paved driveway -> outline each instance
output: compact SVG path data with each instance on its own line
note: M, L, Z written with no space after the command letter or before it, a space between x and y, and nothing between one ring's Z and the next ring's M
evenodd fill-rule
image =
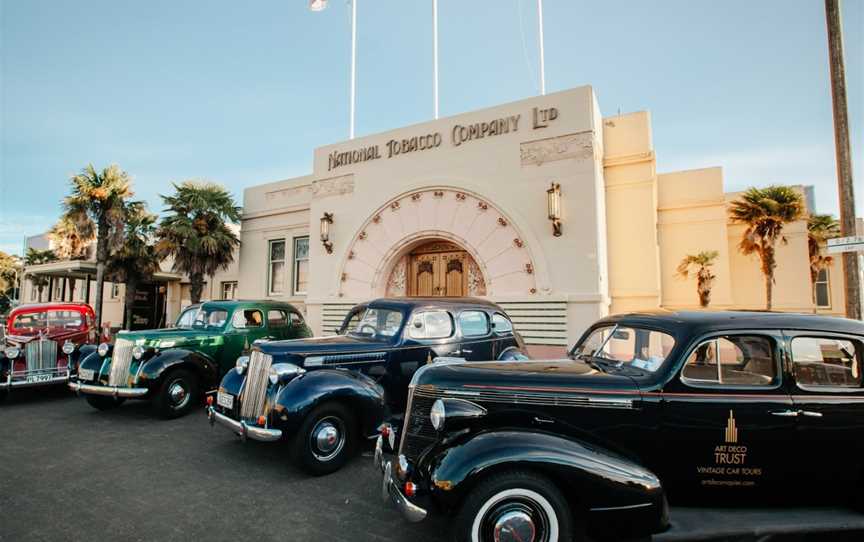
M310 477L287 463L285 447L251 442L244 444L224 430L209 427L203 409L179 420L165 421L152 417L148 403L130 401L112 412L100 412L61 389L18 392L0 407L0 540L72 540L97 539L150 540L253 540L354 541L358 540L419 542L448 540L446 526L439 523L408 524L380 501L379 476L371 462L371 447L338 473L320 478Z

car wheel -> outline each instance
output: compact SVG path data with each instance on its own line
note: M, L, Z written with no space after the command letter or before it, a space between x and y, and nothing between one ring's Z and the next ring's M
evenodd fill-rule
M293 442L293 454L302 467L313 475L322 475L334 472L342 467L351 456L356 446L358 432L354 415L343 405L336 403L326 403L315 408L305 419Z
M121 405L126 400L123 398L119 398L94 395L86 395L85 398L88 404L94 408L101 411L105 411L113 409Z
M153 404L159 416L166 419L171 419L183 416L192 410L198 402L199 386L197 375L183 369L178 369L170 372L165 376L153 400Z
M467 496L456 518L454 538L458 542L502 542L506 541L539 542L568 542L574 539L573 517L566 499L553 483L541 475L523 471L510 471L493 475L479 483Z

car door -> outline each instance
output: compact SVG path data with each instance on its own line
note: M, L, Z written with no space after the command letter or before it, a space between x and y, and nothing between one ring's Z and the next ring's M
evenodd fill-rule
M797 416L797 432L793 458L795 470L801 474L801 481L812 485L861 484L864 453L864 390L862 384L862 343L859 337L831 333L787 332L789 364L794 384L792 397Z
M461 337L461 341L453 354L462 357L469 361L477 361L494 360L494 353L492 331L488 314L484 310L474 309L465 309L458 313L457 319L458 325L458 332Z
M504 351L510 348L520 346L516 338L511 320L505 315L496 311L492 316L492 329L494 336L492 357L497 360Z
M266 335L265 333L262 338L269 340L281 340L290 338L289 333L289 319L288 312L283 309L270 308L267 311Z
M761 493L761 489L776 488L789 474L788 458L795 427L794 407L782 375L783 341L780 331L737 331L704 336L691 344L674 376L661 391L661 454L655 459L662 478L673 488L672 493L697 491L702 496L724 496L731 492L738 498Z
M235 310L231 319L230 328L226 333L222 359L224 364L223 372L232 367L238 357L245 351L249 350L257 339L264 337L266 330L264 314L262 310L254 307L240 307Z

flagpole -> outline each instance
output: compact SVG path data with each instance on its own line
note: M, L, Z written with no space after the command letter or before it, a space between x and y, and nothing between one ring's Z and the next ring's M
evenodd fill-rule
M439 119L439 103L438 80L438 4L437 0L432 0L433 20L433 90L434 112L434 118Z
M352 10L351 20L352 24L351 33L352 37L351 50L350 109L350 121L349 138L354 140L355 132L355 107L356 85L356 60L357 38L356 16L357 12L357 0L351 0Z
M545 64L544 41L543 9L543 4L542 0L537 0L538 18L539 50L539 67L540 89L541 96L546 94L545 86Z

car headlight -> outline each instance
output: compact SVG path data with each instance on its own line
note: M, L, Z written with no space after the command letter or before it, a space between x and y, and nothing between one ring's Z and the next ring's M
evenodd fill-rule
M249 356L241 356L236 359L235 368L237 374L242 375L248 366L249 364Z
M62 348L62 352L67 355L69 355L73 353L75 349L75 344L68 340L63 344Z
M108 353L110 349L110 345L107 343L100 343L97 349L97 352L99 356L103 357L107 356Z
M274 385L280 382L285 382L297 375L306 372L302 368L290 363L278 363L271 366L269 370L269 381Z
M143 358L145 351L144 347L140 345L135 345L132 350L132 354L133 358L137 360L141 360Z
M434 428L439 431L443 429L446 418L446 415L444 403L440 398L434 402L430 412L430 420Z
M20 353L20 349L14 346L10 346L5 349L5 353L6 357L10 359L14 359L18 357Z

